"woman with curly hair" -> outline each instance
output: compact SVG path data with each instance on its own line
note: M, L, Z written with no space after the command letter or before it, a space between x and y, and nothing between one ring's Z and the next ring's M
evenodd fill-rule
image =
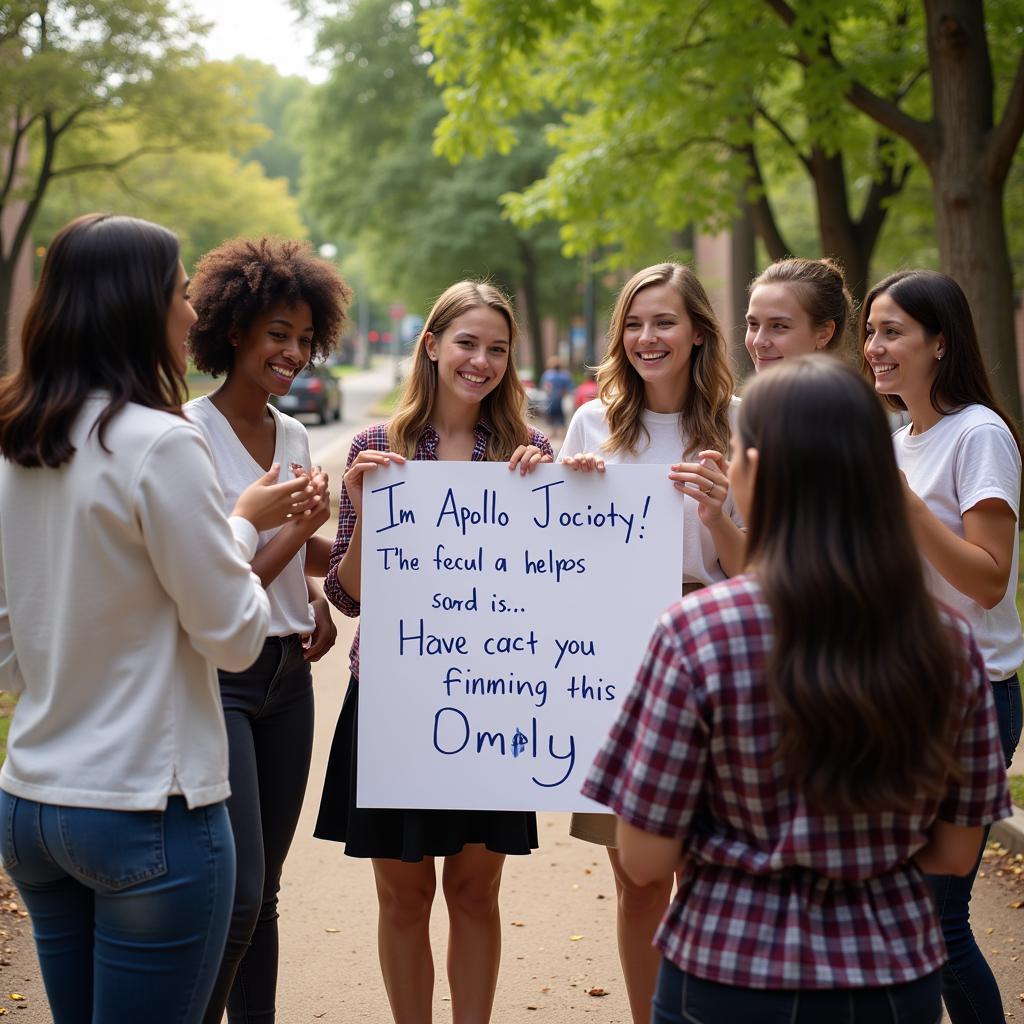
M505 855L527 854L538 845L534 813L498 811L370 809L356 806L357 726L359 643L358 632L350 655L351 679L333 742L315 835L344 843L346 856L372 858L379 903L378 949L383 977L394 1019L400 1024L430 1021L434 975L429 935L430 912L436 887L435 858L444 858L442 883L449 914L448 970L454 1021L484 1024L490 1019L498 973L501 942L498 894ZM553 457L548 439L523 421L525 395L513 362L517 328L509 300L487 282L463 281L450 286L435 302L414 349L412 366L398 410L391 421L368 428L354 438L340 497L339 526L324 587L328 597L346 616L360 615L361 510L364 481L381 465L408 461L503 461L523 475Z
M268 404L269 395L286 395L296 375L312 360L326 355L338 341L350 292L331 265L314 257L306 243L261 238L231 240L202 257L192 282L192 301L199 318L191 333L191 349L196 368L226 378L216 392L188 403L186 412L208 440L227 503L275 462L285 474L309 474L317 512L261 534L252 567L268 592L272 612L270 630L258 659L244 672L219 672L220 691L229 737L231 795L228 805L237 851L237 884L225 953L204 1021L219 1024L226 1006L231 1024L274 1020L278 958L277 903L281 873L299 815L308 774L313 736L313 698L310 666L332 647L336 634L325 599L307 577L325 575L330 544L313 536L330 515L326 475L311 463L306 429Z
M733 380L728 364L724 338L703 286L691 268L668 261L639 271L622 287L611 317L606 356L598 368L599 397L578 408L571 421L558 460L579 471L603 471L607 463L669 464L671 484L694 500L683 502L683 559L680 588L687 593L741 570L745 543L729 494L723 455L729 443ZM614 815L582 812L572 816L570 835L607 848L616 885L618 947L633 1020L638 1024L648 1021L660 958L651 943L671 893L671 877L638 886L623 871L616 848Z

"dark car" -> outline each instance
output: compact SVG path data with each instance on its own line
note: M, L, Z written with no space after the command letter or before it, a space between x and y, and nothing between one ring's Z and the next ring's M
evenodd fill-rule
M326 424L330 420L340 420L342 416L342 403L340 385L328 368L322 364L309 364L294 380L288 393L282 396L270 395L270 401L281 411L297 417L303 414L312 414L318 416L320 424Z

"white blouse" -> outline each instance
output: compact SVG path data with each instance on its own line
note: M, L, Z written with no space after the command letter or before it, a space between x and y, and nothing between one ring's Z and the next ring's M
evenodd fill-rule
M247 550L241 551L223 511L223 499L207 445L197 428L182 417L131 404L119 412L105 430L105 451L93 426L108 399L98 392L87 402L70 433L76 454L60 468L25 468L4 460L0 465L0 688L21 694L12 720L0 787L12 795L50 804L125 810L161 810L170 794L183 794L191 808L221 801L229 795L226 737L215 666L239 672L255 661L267 634L270 605L248 563L255 546L255 532L248 523Z

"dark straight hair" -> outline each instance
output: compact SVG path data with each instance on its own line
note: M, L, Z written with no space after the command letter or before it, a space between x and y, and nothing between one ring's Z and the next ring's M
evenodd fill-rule
M105 428L120 409L130 402L179 414L186 392L184 377L168 346L167 323L179 265L179 243L174 234L159 225L128 217L92 214L77 218L59 231L47 252L39 282L27 312L22 334L22 366L0 382L0 450L6 458L25 467L57 467L70 460L75 450L69 435L90 391L106 392L107 404L96 424L103 445Z
M867 322L873 302L879 295L886 294L909 316L921 324L926 334L933 339L941 333L945 341L945 349L930 390L931 406L943 416L972 404L985 405L1002 419L1013 436L1019 450L1024 456L1024 447L1018 427L1003 409L994 394L983 359L969 303L959 284L949 276L935 271L916 269L893 273L873 287L864 302L859 325L859 338L865 375L870 377L870 368L864 355ZM884 400L891 408L905 410L906 406L899 395L884 395Z
M864 811L908 811L924 799L940 799L957 768L952 754L951 731L958 672L968 671L953 661L954 647L928 592L908 516L885 413L870 385L841 361L805 355L757 376L745 390L737 421L739 459L753 446L758 452L748 536L748 564L760 582L772 614L775 636L766 667L767 686L782 723L779 753L788 779L817 812L846 814Z

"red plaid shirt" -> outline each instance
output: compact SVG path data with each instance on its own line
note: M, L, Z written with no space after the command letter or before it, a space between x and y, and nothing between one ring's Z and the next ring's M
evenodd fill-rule
M929 887L910 857L923 846L934 818L965 826L984 825L1011 813L994 706L982 659L964 620L943 611L943 621L971 669L958 680L963 714L955 753L965 775L961 783L950 782L943 801L922 801L914 814L815 814L786 782L776 757L780 729L764 679L765 658L772 646L772 617L755 577L744 574L689 595L666 611L658 622L636 681L583 786L583 792L645 832L681 839L686 858L681 884L657 934L656 945L678 968L714 982L748 988L851 988L904 983L926 975L945 963L945 950Z
M339 488L339 511L337 535L330 555L329 568L324 585L325 596L344 614L355 618L360 614L360 602L344 591L338 579L336 569L349 547L355 528L357 516L343 483ZM345 469L350 468L360 452L367 450L389 451L386 422L363 429L353 440ZM438 461L437 451L439 439L436 429L428 425L418 442L413 459L417 461ZM480 420L474 430L475 442L471 458L474 462L486 460L486 446L491 434L491 428L486 421ZM553 458L552 447L545 435L530 427L530 443ZM359 634L358 629L350 651L350 665L352 674L358 677L359 663Z

